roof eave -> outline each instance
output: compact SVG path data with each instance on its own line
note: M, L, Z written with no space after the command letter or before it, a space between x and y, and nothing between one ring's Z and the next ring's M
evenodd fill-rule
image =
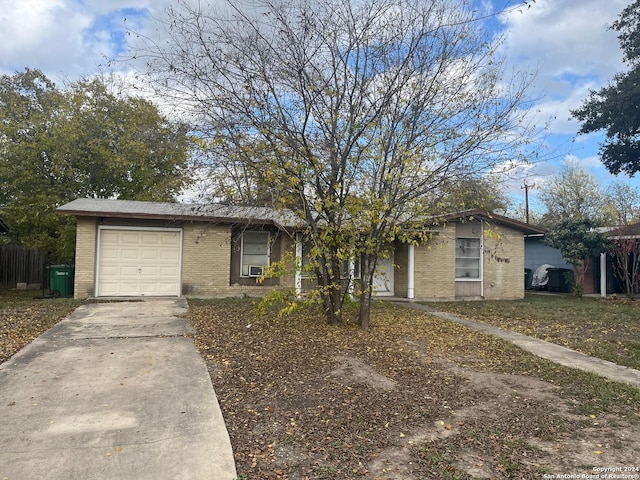
M534 234L546 234L547 230L543 228L534 226L526 223L480 209L473 209L471 210L463 211L443 216L447 221L460 220L474 217L488 220L494 223L511 227L520 230L524 233L529 235Z
M247 217L225 217L201 215L182 215L162 214L135 212L94 211L64 209L58 208L56 214L83 217L116 218L150 220L157 220L179 222L197 222L227 224L252 224L273 225L281 229L294 228L293 225L284 225L272 219L255 218Z

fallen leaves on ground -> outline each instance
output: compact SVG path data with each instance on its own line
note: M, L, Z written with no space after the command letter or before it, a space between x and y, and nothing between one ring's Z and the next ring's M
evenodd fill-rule
M323 322L320 312L306 307L281 318L276 311L258 316L248 300L195 301L190 301L189 318L195 330L196 345L207 362L230 436L240 479L374 479L471 478L472 466L461 465L460 458L470 457L494 478L541 478L548 465L558 466L559 459L531 445L528 440L559 441L580 431L583 417L566 417L563 412L571 408L571 398L565 407L558 396L550 405L549 399L526 395L501 383L499 388L469 382L468 372L504 371L536 375L536 369L547 371L552 367L498 339L422 313L387 304L375 306L371 328L365 332L355 325L331 326ZM477 460L475 452L482 452L482 460Z
M631 368L640 369L640 301L617 298L578 298L572 295L548 294L537 294L533 293L521 300L507 301L461 302L444 302L434 305L438 310L454 313L470 319L480 321L554 343Z
M21 349L57 323L79 305L79 302L68 299L34 299L35 292L19 292L3 291L0 295L0 363L5 362Z

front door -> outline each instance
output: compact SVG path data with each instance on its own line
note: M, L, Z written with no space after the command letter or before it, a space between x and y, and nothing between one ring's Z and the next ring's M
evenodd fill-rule
M373 294L377 296L394 296L394 278L393 255L388 258L379 258L373 281Z

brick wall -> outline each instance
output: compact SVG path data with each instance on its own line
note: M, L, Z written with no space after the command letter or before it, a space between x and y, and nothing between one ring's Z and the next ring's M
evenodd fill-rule
M444 227L426 243L415 247L415 271L415 299L453 299L455 295L455 225Z
M483 246L483 263L484 285L483 295L485 299L515 299L524 297L524 240L522 232L506 227L485 224ZM455 251L456 225L449 225L441 229L431 240L415 248L415 298L427 300L452 300L456 298L455 266ZM396 275L407 275L401 268L396 268ZM401 276L395 280L404 288L404 281ZM403 257L403 246L399 250L401 260ZM402 291L397 288L397 295L403 295Z
M74 285L74 298L86 298L94 295L95 279L96 251L97 223L95 217L77 217L76 244L75 272Z
M183 236L182 283L182 294L188 296L237 296L241 295L260 296L275 288L294 287L294 275L284 277L279 280L280 286L256 285L241 285L237 282L231 283L232 239L232 230L230 225L212 225L201 223L192 223L184 225ZM279 252L274 252L273 257L277 259L285 258L287 252L295 253L294 243L288 236L281 234L280 241L276 243Z
M280 248L281 247L280 257L285 263L286 269L289 273L280 279L280 286L284 288L295 288L295 240L287 234L281 234Z
M484 287L484 299L516 299L524 297L524 237L522 232L503 226L487 225L485 228L484 241L483 264L485 282Z
M200 223L188 223L183 226L182 253L182 295L196 294L209 295L214 294L220 289L225 289L229 287L230 277L231 239L231 227L227 225L220 225Z
M292 288L294 284L294 272L280 279L280 287L256 286L244 286L231 283L231 227L227 225L206 224L194 222L183 225L182 266L182 294L189 296L231 296L244 295L259 296L273 288ZM524 241L522 232L504 227L491 226L485 228L483 259L484 279L484 297L488 299L522 298L524 294ZM415 248L415 299L455 299L455 249L456 225L450 225L442 228L431 240ZM92 217L79 217L77 221L75 278L75 297L82 298L94 295L97 233L97 220ZM407 245L400 245L395 254L395 293L399 296L407 296ZM292 239L283 234L279 249L280 258L288 258L292 260L295 253L295 245ZM148 227L152 224L138 221L135 225ZM116 220L107 222L111 224L117 224ZM171 227L180 226L173 223Z
M231 252L231 227L227 225L199 223L195 222L182 225L173 222L141 221L105 219L102 224L144 227L183 227L182 248L182 295L190 296L235 296L244 295L259 296L275 287L261 285L244 286L230 284ZM86 298L94 295L98 224L96 217L77 217L76 256L74 290L75 298ZM287 236L283 235L283 241L279 242L280 258L284 258L285 253L295 254L294 242ZM294 287L294 278L292 274L281 279L281 286Z

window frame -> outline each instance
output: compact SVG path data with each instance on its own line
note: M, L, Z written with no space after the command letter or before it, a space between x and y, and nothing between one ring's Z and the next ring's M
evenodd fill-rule
M482 250L483 248L481 238L475 237L456 237L454 274L456 281L471 281L475 282L482 281L483 272L482 267ZM473 248L477 248L477 256L459 255L460 245L461 240L469 243L473 242L477 242L477 247L470 247ZM473 270L477 270L477 277L473 276L459 276L458 271L462 269ZM460 266L459 261L467 261L464 263L477 262L477 267Z
M240 278L257 278L254 276L249 275L249 266L260 266L266 268L270 267L271 255L271 234L269 231L261 230L244 230L240 236L240 263L239 268ZM258 264L254 262L248 263L245 264L245 234L260 234L266 236L266 263ZM245 265L247 268L247 274L244 273L245 269L244 270Z

